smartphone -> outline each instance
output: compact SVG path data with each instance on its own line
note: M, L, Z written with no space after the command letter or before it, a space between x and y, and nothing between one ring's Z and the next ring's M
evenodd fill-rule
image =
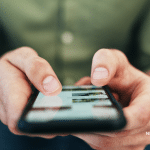
M106 132L120 130L126 125L126 120L124 115L122 109L121 105L117 102L109 90L108 86L101 86L85 85L83 86L63 86L60 94L56 96L46 96L39 92L35 87L26 107L24 110L22 115L18 121L17 127L20 131L25 133L40 134L58 133L89 132L101 132L108 131Z

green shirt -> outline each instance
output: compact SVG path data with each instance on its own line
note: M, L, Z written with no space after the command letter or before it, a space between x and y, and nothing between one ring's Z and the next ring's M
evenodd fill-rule
M94 0L90 1L86 0L12 0L0 0L0 29L1 29L0 33L4 33L4 35L1 34L1 54L10 50L23 46L27 46L31 47L37 51L40 57L45 58L50 64L56 73L62 84L65 85L73 84L84 76L90 76L91 70L92 58L95 52L101 48L115 48L124 52L127 56L132 64L138 68L144 71L150 68L150 5L150 1L144 0Z

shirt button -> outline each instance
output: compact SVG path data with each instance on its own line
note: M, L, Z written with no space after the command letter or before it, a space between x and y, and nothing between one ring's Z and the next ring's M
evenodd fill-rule
M70 77L66 77L68 78L64 79L64 85L74 85L75 83L74 79Z
M74 38L72 33L68 31L64 32L61 36L61 39L62 43L63 43L67 45L67 44L71 44Z

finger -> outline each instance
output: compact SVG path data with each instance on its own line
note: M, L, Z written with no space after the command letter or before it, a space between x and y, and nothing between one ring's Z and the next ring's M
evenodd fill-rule
M45 95L51 95L51 96L59 94L61 92L62 88L61 84L55 73L49 63L44 59L38 56L38 54L32 49L28 47L23 47L18 49L17 49L5 55L2 59L2 60L6 60L8 62L12 65L16 67L26 74L26 75L33 85L40 91Z
M150 122L150 106L149 93L148 89L150 88L149 86L150 84L147 79L147 86L144 86L145 84L142 86L140 83L139 87L140 85L139 91L137 88L136 92L133 92L136 94L136 98L132 100L131 98L131 102L130 105L127 107L123 108L124 114L127 120L127 124L125 128L122 130L118 132L104 133L98 132L96 133L95 131L95 134L98 134L112 137L119 136L126 136L135 134L140 133L144 131L149 130ZM144 92L141 92L140 89L142 88ZM134 95L133 93L133 97L135 97Z
M91 80L94 85L101 86L107 84L110 80L116 73L116 71L118 67L118 58L114 57L114 53L107 49L101 49L95 53L93 57L92 63L91 74Z
M48 139L53 138L57 136L63 136L61 137L68 136L68 134L50 134L48 135L37 135L37 137L40 137Z
M143 127L129 130L123 130L111 132L90 132L92 135L92 133L98 135L106 136L113 137L119 137L120 136L121 137L126 136L130 136L136 134L142 133L150 130L150 122L149 120L148 124Z
M49 133L51 134L26 134L27 136L34 137L39 137L48 139L55 138L57 136L68 136L70 134L63 134L53 133L55 134Z
M144 150L145 146L141 145L137 145L139 146L130 146L116 147L106 147L105 146L105 150L111 150L109 149L114 150L119 150L117 149L122 150ZM92 148L95 150L103 150L104 148L100 148L90 143L88 143L91 147Z
M75 86L86 85L90 85L91 83L91 78L89 77L85 77L81 78L77 83L76 81Z
M56 137L58 135L48 135L50 136L44 135L37 135L33 137L40 137L46 139L51 139Z
M0 99L0 119L2 122L2 123L6 125L7 123L6 112L4 108L3 104Z
M150 119L150 106L149 93L146 94L144 93L140 95L133 100L131 104L127 107L123 108L124 114L127 119L127 126L123 129L126 130L130 130L146 126L148 123Z
M118 137L129 136L140 133L145 132L147 127L143 127L141 128L129 130L123 130L116 132L90 132L96 135L100 135L108 137Z
M77 137L78 137L83 140L89 144L93 144L95 146L100 148L115 147L122 147L142 145L147 145L149 143L150 139L149 137L146 137L145 133L141 133L143 134L137 134L132 136L120 137L107 137L98 135L90 134L71 134L73 135Z
M59 135L53 134L48 134L50 135L44 134L33 134L25 133L27 134L23 133L19 132L21 133L17 133L17 135L27 136L32 137L39 137L47 139L55 138L57 136Z
M105 150L111 150L109 149L114 150L119 150L117 149L122 150L144 150L145 146L141 145L143 146L131 146L117 147L106 147L105 146ZM95 150L103 150L104 148L100 148L90 143L88 143L91 147L92 148Z
M28 82L26 81L25 76L22 72L15 67L10 65L7 61L6 63L2 63L4 64L0 66L0 69L3 73L0 75L2 76L0 84L1 93L0 96L6 113L5 117L7 120L7 124L10 131L16 134L20 134L19 133L16 128L16 125L19 118L24 108L27 103L32 91L30 87Z
M124 150L144 150L144 149L146 145L138 145L136 146L129 146L124 148Z
M27 81L21 77L18 76L17 80L14 76L13 80L11 76L11 78L7 78L7 75L6 78L8 80L3 80L1 83L5 85L9 83L9 87L7 88L2 87L2 89L4 92L2 98L4 97L5 108L7 113L7 124L10 131L15 134L20 135L24 135L24 133L19 132L16 126L17 122L21 115L23 110L26 105L29 98L31 94L31 89ZM44 135L40 135L40 137L46 138L52 138L56 136L57 135L50 135L48 136ZM18 71L15 67L11 67L10 71L13 73L12 69ZM33 135L33 137L35 137L39 136L39 134L37 135ZM26 134L26 135L31 136L30 134ZM8 65L10 65L9 63Z
M29 84L27 81L28 78L26 76L23 72L24 71L26 70L24 66L19 64L18 66L15 66L15 62L17 59L17 56L13 61L13 57L10 57L10 55L8 53L6 56L2 57L1 61L0 70L0 96L2 100L4 107L6 110L7 125L11 132L12 132L15 134L21 134L16 127L17 122L25 106L26 105L30 95L31 95L31 89ZM10 60L12 59L12 61L7 61L7 59ZM11 52L11 56L13 54L13 52ZM18 59L20 62L21 64L21 60ZM20 54L16 54L16 56L18 55ZM22 69L23 71L19 71ZM14 60L14 65L13 63ZM20 66L20 70L19 68Z
M150 89L150 87L148 87L150 84L147 79L147 86L138 85L143 89L144 92L140 92L140 88L139 90L136 90L135 94L138 93L136 96L136 98L132 100L129 106L124 108L123 109L124 114L126 119L127 119L127 124L124 129L118 132L114 133L100 133L98 134L109 136L125 136L134 134L139 133L149 128L150 124L150 106L149 93L148 89Z
M129 86L130 88L134 86L135 88L135 82L137 83L141 74L139 71L137 75L137 70L129 64L129 63L126 57L121 51L117 50L104 49L100 49L100 50L96 52L94 56L92 61L91 76L91 83L97 86L103 86L108 84L111 88L117 91L119 90L120 92L123 91L129 91ZM134 79L133 77L134 75ZM127 96L127 93L126 94Z

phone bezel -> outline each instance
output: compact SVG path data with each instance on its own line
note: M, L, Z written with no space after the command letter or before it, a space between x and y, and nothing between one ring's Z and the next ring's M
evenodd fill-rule
M51 120L47 122L28 122L24 119L27 113L31 108L39 93L39 92L32 84L32 93L24 110L17 124L18 129L20 132L36 134L41 134L58 133L62 133L81 132L98 132L96 131L103 132L108 132L112 131L121 130L126 124L126 120L124 115L122 109L121 105L116 101L114 97L111 93L108 86L103 86L103 87L110 99L110 100L114 105L118 111L119 113L119 117L114 120L115 119L104 120L100 119L76 120L61 120L57 121L55 120Z

